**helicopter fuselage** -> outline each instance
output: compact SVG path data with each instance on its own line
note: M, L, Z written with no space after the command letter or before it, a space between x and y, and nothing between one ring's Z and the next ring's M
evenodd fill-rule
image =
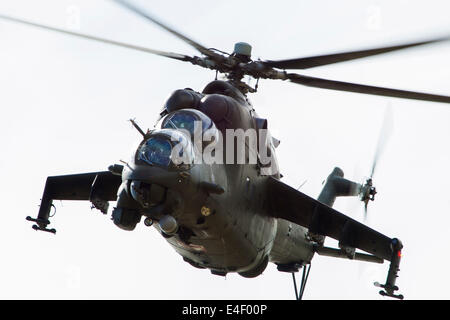
M191 170L191 177L197 175L203 182L208 178L224 187L225 192L219 195L213 194L206 197L202 196L192 197L185 205L190 208L178 216L177 221L184 228L188 229L191 236L185 240L178 235L166 238L172 247L188 262L196 267L211 269L214 274L224 275L228 272L238 272L244 276L251 277L259 275L265 268L269 261L279 264L283 264L309 262L313 255L312 245L306 239L306 228L281 219L270 217L265 199L265 187L264 178L258 175L257 170L247 165L232 166L214 165L207 168L203 166L197 166ZM208 208L208 217L202 214L202 208ZM156 227L163 234L156 223Z
M137 210L148 217L161 222L154 225L186 262L198 268L209 268L214 274L223 275L229 272L237 272L246 277L255 277L263 272L269 261L282 265L309 263L314 253L312 245L306 238L307 229L282 219L272 218L267 198L266 179L270 177L280 178L273 139L266 133L259 148L265 148L270 155L270 164L262 165L259 160L255 163L248 163L252 152L257 152L250 147L248 142L242 144L245 156L244 163L239 163L237 148L233 145L234 151L231 157L229 148L223 151L223 163L196 163L183 172L172 172L136 161L125 167L122 174L123 186L118 193L118 207L122 206ZM228 82L214 81L206 87L202 95L191 90L176 90L166 104L164 114L168 116L183 110L198 110L210 118L221 133L222 142L226 145L237 137L229 134L232 130L267 130L267 121L258 117L247 99ZM161 188L161 199L156 201L158 205L149 206L143 210L130 198L139 199L139 195L131 195L130 189L135 188L140 195L151 190L149 197L155 188ZM168 214L173 220L173 232L167 232L161 221ZM115 223L121 227L119 219Z

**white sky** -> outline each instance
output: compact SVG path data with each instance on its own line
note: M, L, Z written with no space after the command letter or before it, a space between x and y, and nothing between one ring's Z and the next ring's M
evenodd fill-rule
M154 230L139 224L134 232L123 232L97 210L91 211L89 202L55 202L58 211L50 224L59 231L56 235L35 232L24 217L36 214L47 176L105 170L109 165L128 158L140 137L126 120L134 117L142 127L152 127L167 96L178 88L190 87L200 91L214 76L214 72L172 60L47 32L0 20L0 134L2 183L0 189L3 216L0 237L0 298L151 299L293 299L292 275L278 272L272 263L257 279L245 279L233 273L223 278L189 266ZM450 151L450 105L420 102L315 89L278 81L260 81L259 92L250 96L258 113L268 119L273 135L282 141L278 151L284 182L296 187L308 179L302 191L316 198L321 188L321 183L337 164L349 177L361 181L369 172L385 107L389 104L393 107L395 130L379 163L375 181L378 193L376 201L369 206L369 226L389 236L401 238L405 246L398 285L407 299L448 299L449 270L448 244L450 198L448 194ZM139 1L151 12L172 26L206 46L232 52L234 42L245 41L253 44L253 58L272 59L290 58L413 41L450 33L450 3L446 1L271 1L235 1L217 2L203 1ZM107 1L79 0L1 0L0 13L65 28L70 20L70 13L79 10L81 32L158 49L188 54L197 54L192 48L169 34ZM450 95L450 42L309 70L302 73L341 80ZM381 299L372 283L385 281L388 264L377 265L315 256L304 299ZM336 201L336 209L362 221L362 206L354 199Z

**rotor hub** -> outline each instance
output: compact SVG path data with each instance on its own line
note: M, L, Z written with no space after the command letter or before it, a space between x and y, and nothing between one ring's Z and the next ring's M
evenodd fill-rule
M367 203L369 200L374 201L375 195L377 192L375 187L373 186L371 177L370 177L362 187L361 186L360 197L361 201Z

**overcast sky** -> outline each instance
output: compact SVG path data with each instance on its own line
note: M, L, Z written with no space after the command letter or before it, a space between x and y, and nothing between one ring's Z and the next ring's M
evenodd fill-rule
M190 87L199 91L214 78L214 72L172 60L0 21L0 119L2 227L0 234L0 298L151 299L292 299L294 295L291 274L278 272L272 263L258 279L246 279L231 273L225 278L211 275L208 270L198 270L185 263L156 231L141 224L132 233L121 230L87 202L55 202L57 211L51 225L58 230L56 235L33 231L26 215L36 215L47 176L105 170L109 165L129 158L140 137L127 120L133 117L143 127L152 127L167 97L176 89ZM398 285L407 299L448 299L450 200L448 192L450 153L450 106L438 103L410 101L309 88L285 82L260 80L259 93L249 95L259 115L267 118L272 135L282 141L277 150L284 182L296 188L307 179L302 191L317 198L322 182L335 166L341 166L347 177L361 181L369 172L385 108L391 104L394 116L394 131L378 166L374 181L378 192L376 201L369 205L368 225L390 237L398 237L405 244ZM156 16L206 46L230 52L235 42L244 41L253 44L253 58L270 59L289 58L394 44L450 34L450 3L446 1L221 1L143 1L137 1ZM0 13L142 46L192 55L196 51L178 39L108 1L78 0L1 0ZM450 46L449 42L309 70L302 73L341 80L450 95ZM315 256L304 299L382 299L373 281L385 282L388 266ZM356 199L340 200L334 206L342 212L362 222L362 205ZM326 245L335 246L335 241L327 240Z

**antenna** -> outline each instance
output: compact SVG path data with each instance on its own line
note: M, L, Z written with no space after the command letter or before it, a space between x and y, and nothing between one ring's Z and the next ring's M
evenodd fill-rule
M144 132L135 121L134 119L129 119L129 120L139 133L140 133L145 139L146 135Z

